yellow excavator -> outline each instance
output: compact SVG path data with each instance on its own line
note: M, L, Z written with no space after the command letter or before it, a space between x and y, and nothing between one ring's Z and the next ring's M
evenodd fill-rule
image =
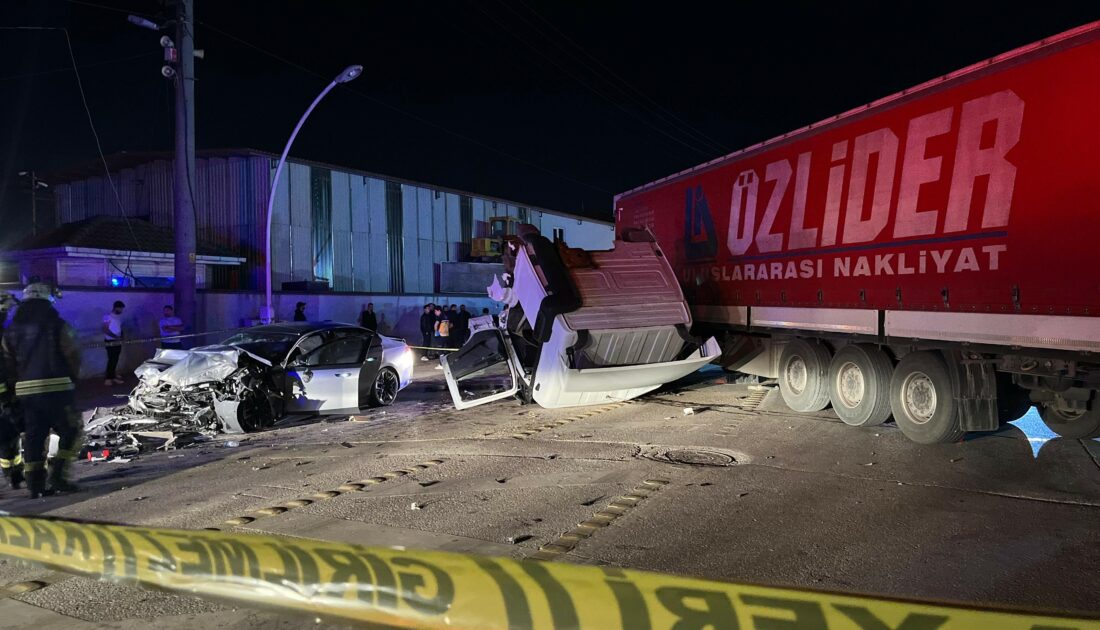
M489 218L489 236L471 239L471 259L483 262L498 262L502 257L505 239L516 234L516 228L519 223L518 218L507 216Z

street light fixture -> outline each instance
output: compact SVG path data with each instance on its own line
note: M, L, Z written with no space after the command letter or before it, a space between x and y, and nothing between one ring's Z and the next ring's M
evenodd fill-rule
M127 16L129 22L139 27L155 31L159 31L162 27L154 22L145 18L131 14Z
M266 214L265 255L265 302L260 313L260 318L262 323L268 324L274 322L274 313L272 293L272 261L271 238L273 211L277 186L290 148L305 121L319 103L336 85L349 82L359 77L363 71L363 65L351 65L346 68L329 83L313 101L296 124L281 155L272 180Z

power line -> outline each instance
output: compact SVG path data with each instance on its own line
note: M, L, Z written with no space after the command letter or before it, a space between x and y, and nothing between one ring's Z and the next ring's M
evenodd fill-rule
M425 125L529 167L602 193L612 195L612 191L536 163L458 132L371 95L346 85L340 85L340 89L345 90ZM330 77L286 58L204 21L194 19L194 22L222 36L255 50L289 66L329 82ZM82 0L66 0L70 3L91 7L123 14L132 14L151 18L152 14L144 14Z
M81 0L65 0L71 4L81 5L94 8L111 11L122 14L130 14L142 17L149 18L157 17L154 15L120 8Z
M452 136L535 169L609 195L614 193L603 188L535 163L511 153L485 143L418 115L369 94L346 85L341 85L339 88L394 111L423 124L444 132ZM264 54L274 59L325 81L330 81L331 77L320 73L221 29L204 21L196 20L196 23L214 32Z
M614 106L660 134L681 145L703 156L709 156L709 154L694 144L683 140L654 125L636 112L624 106L590 83L584 80L525 39L517 34L505 24L481 7L477 2L471 5L492 21L504 31L529 48L536 54L560 70L565 74Z
M659 117L663 118L679 128L686 129L688 133L702 140L723 154L729 152L729 148L715 140L699 130L663 106L644 92L640 90L593 55L523 0L518 0L526 9L555 32L564 40L586 57L590 59L611 76L631 91L654 106L657 110L652 110ZM530 25L530 23L506 3L502 4ZM545 37L553 42L546 34L539 31ZM660 113L667 113L667 118ZM538 28L532 24L532 28Z
M17 26L15 27L0 27L0 30L60 31L63 33L70 58L77 85L99 156L103 165L105 174L127 228L137 250L142 249L127 215L104 153L83 86L68 30L62 27L41 27ZM142 283L130 272L132 251L128 250L126 273L140 284Z
M160 52L150 52L96 62L83 65L82 68L87 69L110 64L127 62L152 56L160 56ZM25 73L13 75L0 76L0 81L13 80L17 79L34 77L71 71L73 69L70 65L41 71Z

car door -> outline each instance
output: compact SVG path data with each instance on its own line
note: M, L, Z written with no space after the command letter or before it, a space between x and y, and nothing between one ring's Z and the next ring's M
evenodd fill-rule
M359 409L366 409L370 403L370 394L383 362L383 348L380 337L377 333L367 332L365 328L363 332L364 342L367 348L366 356L361 365L358 382L357 404Z
M353 413L359 409L360 379L366 356L369 338L360 334L333 334L319 346L295 359L288 368L288 379L291 383L290 402L288 406L293 413L311 412L328 414Z
M475 332L462 348L444 356L440 359L451 396L456 409L465 409L515 395L519 388L521 369L519 361L509 341L499 328Z

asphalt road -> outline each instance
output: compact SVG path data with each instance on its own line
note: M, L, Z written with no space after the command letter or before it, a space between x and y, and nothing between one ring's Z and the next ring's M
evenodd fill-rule
M638 401L594 408L551 411L507 401L462 412L453 411L438 372L419 364L415 382L392 407L352 419L300 420L242 439L239 447L226 447L224 438L196 448L143 456L129 463L79 463L76 471L84 491L32 502L9 490L0 494L0 510L166 527L222 529L527 558L647 479L669 482L593 536L550 561L612 565L755 583L1100 613L1100 545L1100 442L1047 439L1033 416L1002 431L951 445L921 446L908 442L892 424L868 430L846 427L827 412L807 417L787 412L775 391L725 383L721 372L709 371ZM1 562L0 585L39 580L43 588L0 599L0 619L14 628L145 628L154 617L158 628L297 628L303 621L196 599L122 586ZM261 508L418 464L428 464L423 470L277 515L257 515ZM241 515L255 520L234 526L225 522Z

